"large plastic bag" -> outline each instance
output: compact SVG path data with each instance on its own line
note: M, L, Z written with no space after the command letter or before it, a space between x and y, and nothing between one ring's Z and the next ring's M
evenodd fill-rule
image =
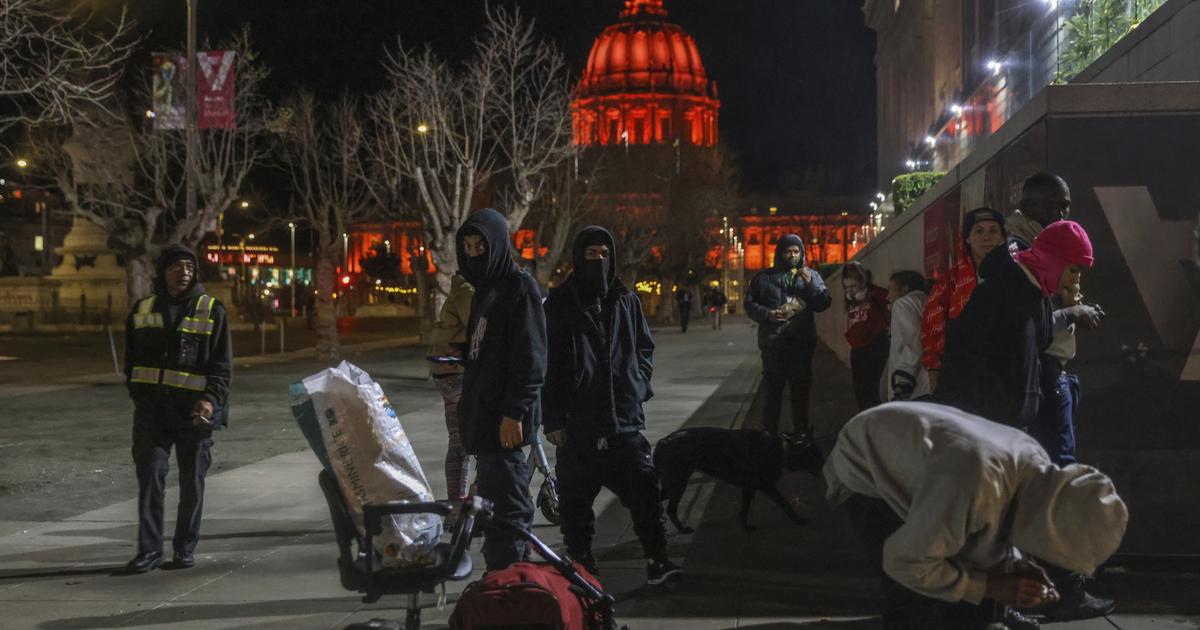
M361 536L364 532L361 506L394 501L425 502L434 500L430 486L404 430L382 389L366 372L344 360L340 365L310 376L290 387L293 413L302 432L324 467L334 474ZM442 532L442 518L436 514L385 516L382 535L374 537L373 544L385 567L431 563L433 550Z

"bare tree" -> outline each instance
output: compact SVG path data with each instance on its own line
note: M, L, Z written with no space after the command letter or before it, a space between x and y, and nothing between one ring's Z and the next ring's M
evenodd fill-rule
M34 127L29 134L33 168L61 193L73 212L92 221L108 234L108 245L126 261L127 294L131 302L150 293L153 260L165 245L179 242L194 248L217 228L218 217L237 197L248 174L265 161L269 148L266 143L272 111L261 90L268 73L251 47L248 31L244 30L225 46L239 55L235 100L236 128L201 130L196 161L199 202L196 213L187 214L182 201L186 182L186 146L182 131L155 130L152 120L144 115L151 91L148 77L125 101L120 117L104 117L87 110L64 125Z
M121 75L121 67L137 42L131 35L133 26L124 13L110 28L98 29L85 16L57 11L52 0L0 0L0 99L5 104L0 116L0 133L15 124L39 125L61 124L87 113L105 112ZM8 149L0 144L0 154Z
M562 164L550 175L548 184L549 194L543 194L535 204L529 218L533 223L536 278L542 287L548 287L571 245L573 237L596 203L595 191L599 186L600 170L598 161L593 161L585 177L576 177L573 164Z
M340 353L334 296L336 290L335 273L343 236L352 224L368 219L374 206L371 192L363 185L365 136L361 108L355 99L346 95L325 108L319 107L312 93L303 92L291 99L287 107L290 117L281 144L281 159L291 177L297 218L312 230L317 250L316 275L316 309L317 353L320 358L337 359Z
M536 201L546 193L557 167L578 156L579 149L573 143L571 111L571 73L564 54L557 45L536 35L534 22L524 20L519 10L488 9L486 34L478 45L478 66L495 79L495 88L490 94L492 130L502 161L497 173L506 175L510 188L504 199L510 230L515 234Z
M407 180L415 185L427 245L437 270L436 279L439 294L434 306L437 311L450 289L450 279L457 267L455 234L469 214L477 187L489 177L495 161L495 143L490 141L491 122L487 105L495 88L495 79L476 63L457 71L427 48L420 53L400 47L387 55L384 67L388 83L385 89L370 102L370 113L374 129L372 141L367 144L377 176L366 180L376 191L382 184L394 189Z

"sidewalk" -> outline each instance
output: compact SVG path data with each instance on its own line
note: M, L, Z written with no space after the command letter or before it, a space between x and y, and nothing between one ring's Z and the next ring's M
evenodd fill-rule
M378 617L403 618L403 597L386 598L370 607L339 587L335 565L336 551L325 505L315 482L319 464L308 450L285 454L209 477L204 530L194 570L158 571L142 576L113 575L134 552L134 501L128 500L52 522L22 522L16 514L5 514L0 524L0 624L5 628L111 628L115 627L250 628L339 628L353 621ZM647 405L652 441L682 425L707 400L732 418L756 376L752 328L732 321L722 334L698 327L686 336L670 330L656 332L656 397ZM401 419L438 495L445 492L441 464L445 443L441 404L430 399L427 405L401 413ZM425 610L427 628L443 627L461 583L449 586L450 607ZM536 532L551 544L559 543L557 529L539 521ZM597 503L597 513L608 515L614 498L606 493ZM645 581L641 559L637 559L629 578ZM220 458L221 439L236 439L236 432L218 436L216 458ZM173 474L169 481L168 506L175 503ZM736 392L729 388L730 378L742 380ZM602 532L617 544L622 533ZM603 566L617 573L607 556ZM172 528L169 509L167 531Z
M115 628L336 628L373 618L403 619L404 597L387 597L370 606L339 587L335 565L336 552L324 502L315 482L319 464L305 449L267 459L209 477L204 530L195 569L134 576L112 575L133 553L133 501L124 501L52 522L22 522L7 513L0 522L0 627L52 629ZM799 510L811 519L806 527L795 526L765 500L756 501L751 518L759 530L745 534L735 520L740 495L735 488L696 476L682 504L679 516L697 532L681 537L668 525L671 552L688 574L671 588L646 587L643 560L626 511L605 491L597 502L597 554L605 588L618 597L618 620L634 629L827 628L862 630L878 628L875 580L842 513L824 502L822 481L797 474L784 478L783 494L802 498ZM732 320L721 334L696 326L686 337L673 330L656 330L655 398L646 405L651 443L681 426L738 426L755 424L761 402L755 395L759 369L753 328ZM1096 590L1117 595L1123 613L1112 618L1049 626L1056 630L1145 629L1176 630L1200 628L1200 582L1193 576L1151 577L1126 573L1102 578ZM441 406L430 392L415 389L394 393L412 366L388 363L379 353L362 359L390 394L438 496L445 492L441 465L445 442ZM831 441L838 426L853 414L847 369L823 349L818 353L813 403L814 427L820 440ZM442 628L464 583L449 584L447 608L438 611L434 597L425 596L424 627ZM534 531L554 547L560 543L559 531L537 517Z

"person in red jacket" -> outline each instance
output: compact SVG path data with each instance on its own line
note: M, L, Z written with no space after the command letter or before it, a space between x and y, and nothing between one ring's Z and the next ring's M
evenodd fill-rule
M957 318L971 296L977 284L978 265L991 250L1005 242L1007 238L1003 215L990 208L978 208L963 214L962 240L957 244L957 263L948 274L936 279L926 304L921 327L922 357L921 363L929 375L930 391L936 389L938 374L945 343L947 325Z
M851 348L851 369L856 401L860 411L881 404L880 381L888 359L890 348L890 339L888 333L890 314L887 297L887 290L872 283L870 271L856 260L845 265L842 271L842 280L847 312L847 328L845 336Z

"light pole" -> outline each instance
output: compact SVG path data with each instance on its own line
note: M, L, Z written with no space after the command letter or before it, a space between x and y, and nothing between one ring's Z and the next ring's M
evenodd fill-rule
M344 260L343 274L348 274L350 270L349 265L348 237L348 233L344 232L342 236L343 240Z
M294 222L289 222L288 225L290 232L290 273L291 295L290 299L291 311L291 316L295 318L297 313L296 304L296 270L295 247L296 226Z
M197 62L196 43L197 30L196 13L199 0L187 0L187 56L185 66L186 93L187 97L185 110L186 120L185 126L186 132L186 213L189 217L195 214L197 203L195 178L197 129L197 96L196 92L197 82L196 66Z
M730 234L728 216L721 217L723 222L722 235L722 285L721 290L724 295L728 295L728 283L729 277L728 270L729 254Z

